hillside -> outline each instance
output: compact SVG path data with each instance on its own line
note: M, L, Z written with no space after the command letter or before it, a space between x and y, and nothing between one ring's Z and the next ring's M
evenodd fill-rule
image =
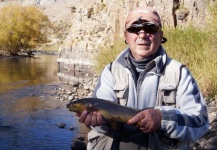
M102 1L94 0L4 0L0 2L0 7L11 2L16 3L20 3L23 5L35 5L44 11L57 28L52 37L51 36L52 42L41 49L58 50L60 55L59 62L78 64L92 64L93 55L97 53L97 47L100 45L109 45L113 43L115 36L123 37L124 23L125 18L130 9L136 6L143 5L153 6L159 13L162 19L163 26L180 27L184 27L193 24L198 27L204 27L206 24L206 16L208 16L208 8L214 1L210 0L206 1L202 0L175 0L171 1L165 0L158 1L148 0L123 0L119 1L111 0L100 0Z

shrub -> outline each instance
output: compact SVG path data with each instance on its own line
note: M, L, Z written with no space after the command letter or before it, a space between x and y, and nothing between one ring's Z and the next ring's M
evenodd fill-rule
M0 42L1 48L8 51L13 55L17 55L17 54L20 50L24 50L28 53L26 54L31 54L33 48L35 48L41 44L48 42L49 31L51 31L52 27L52 26L47 16L43 14L41 10L40 11L37 7L31 6L30 6L8 5L0 9Z

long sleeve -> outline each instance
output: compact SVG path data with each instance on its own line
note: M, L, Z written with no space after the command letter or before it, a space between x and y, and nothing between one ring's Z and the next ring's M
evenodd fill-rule
M114 77L109 69L110 65L107 65L104 69L99 77L97 84L94 91L93 96L94 97L100 98L113 101L116 102L117 102L117 99L115 91L113 89L115 82L115 81Z
M182 141L193 141L198 139L206 133L209 127L209 122L207 113L207 109L200 91L195 80L192 76L190 72L185 68L183 68L182 71L180 83L177 90L176 103L178 104L179 108L173 108L169 106L163 106L155 107L160 109L162 113L162 116L161 129L167 137L178 139Z

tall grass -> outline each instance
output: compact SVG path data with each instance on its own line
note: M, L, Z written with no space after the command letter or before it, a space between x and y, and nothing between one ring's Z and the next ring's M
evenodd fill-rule
M217 70L216 72L217 64L217 34L216 36L217 30L217 2L210 8L210 15L207 19L207 24L206 28L201 29L190 26L184 29L164 29L165 37L167 37L168 41L164 46L170 56L186 65L190 70L195 78L204 96L209 97L207 98L212 98L217 95Z
M124 41L125 40L121 38L117 38L114 43L113 45L109 46L110 45L104 46L102 46L102 45L98 47L98 53L96 57L94 68L96 72L97 73L99 74L105 66L106 65L111 62L114 61L118 54L127 47Z
M164 47L166 50L169 56L179 61L187 66L197 81L200 88L202 92L205 96L210 98L217 94L217 86L216 82L217 78L217 73L215 69L216 69L217 65L217 54L216 50L211 48L212 46L217 47L217 38L213 39L213 36L211 32L194 28L195 27L191 26L185 29L165 29L165 36L169 40L165 43Z
M168 28L163 29L164 31L164 35L168 40L163 46L167 52L169 56L179 61L188 67L193 75L197 82L204 96L209 98L213 98L217 93L217 70L216 72L217 64L217 7L217 3L212 7L210 9L211 17L208 19L210 20L205 29L198 29L191 25L184 29L178 28L174 29ZM99 51L98 55L96 59L95 68L98 73L104 68L104 66L114 60L117 56L126 46L123 39L117 39L113 46L109 47L102 46L98 49Z

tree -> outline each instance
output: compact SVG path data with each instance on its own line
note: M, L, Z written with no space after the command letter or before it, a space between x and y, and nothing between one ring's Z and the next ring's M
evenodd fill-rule
M49 20L47 16L38 8L34 6L9 5L2 8L1 7L0 14L0 48L8 51L12 55L18 55L18 51L19 53L22 49L23 50L29 55L31 55L33 49L40 45L49 42L48 38L50 34L52 31L52 25Z

